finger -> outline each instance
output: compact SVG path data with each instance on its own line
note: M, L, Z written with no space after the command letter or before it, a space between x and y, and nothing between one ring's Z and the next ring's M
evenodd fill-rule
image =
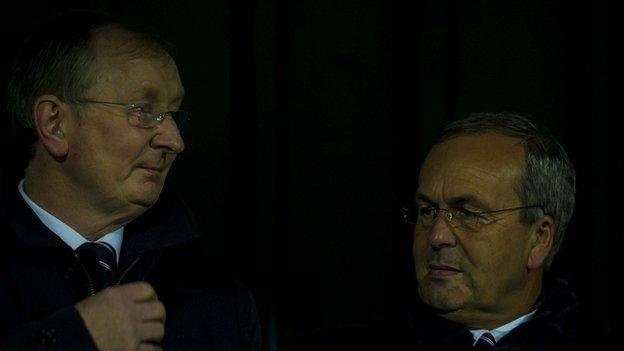
M143 301L156 300L157 298L156 292L150 284L146 282L135 282L121 285L120 286L124 291L127 295L131 299L135 301Z
M164 322L166 318L166 310L164 305L161 301L155 300L157 301L153 301L143 302L139 303L137 311L140 315L142 317L141 321L157 321Z
M150 343L143 343L138 346L137 351L162 351L162 349L159 345Z
M151 321L142 323L138 328L138 336L141 342L154 343L158 343L163 340L164 334L164 323Z

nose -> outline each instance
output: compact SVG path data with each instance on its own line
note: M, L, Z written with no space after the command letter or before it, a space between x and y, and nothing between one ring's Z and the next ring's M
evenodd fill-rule
M433 248L454 247L457 243L457 238L450 223L450 212L443 210L439 212L430 228L428 230L428 240L430 244Z
M168 115L161 124L156 126L157 131L150 141L150 147L157 149L161 149L167 153L174 154L180 154L184 149L185 145L180 133L174 120Z

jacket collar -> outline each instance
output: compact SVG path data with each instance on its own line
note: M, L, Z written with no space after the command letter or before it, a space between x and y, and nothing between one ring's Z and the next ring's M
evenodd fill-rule
M577 298L566 279L561 278L549 280L545 283L539 307L532 319L520 325L500 340L497 344L497 349L514 350L522 345L530 344L534 340L556 339L569 332L566 328L570 327L570 321L577 308L578 303ZM469 345L472 340L472 336L466 328L456 323L446 320L438 315L419 299L415 299L408 308L408 322L414 343L419 344L423 350L445 350L456 349L458 345ZM521 331L530 328L533 332L527 334Z
M186 242L198 236L199 232L188 207L170 185L166 184L157 203L126 226L124 233L124 250L133 255ZM59 237L55 235L42 223L20 195L16 183L8 189L4 189L1 203L3 220L8 225L11 236L6 239L15 241L24 248L45 250L54 249L65 249L69 248Z
M23 248L32 249L67 249L68 246L57 236L52 233L40 220L20 195L17 187L17 183L11 183L8 188L3 189L2 204L1 202L2 210L3 222L7 223L9 236L8 238L3 238L3 240L11 240L17 243Z
M124 236L124 249L130 256L143 253L143 252L162 249L187 242L200 236L198 227L187 205L170 184L164 187L157 203L144 213L126 226Z
M458 345L466 346L471 344L472 340L472 335L466 328L454 322L445 319L441 317L432 309L419 299L417 297L408 308L408 325L412 335L414 344L419 345L418 350L448 350L459 349Z

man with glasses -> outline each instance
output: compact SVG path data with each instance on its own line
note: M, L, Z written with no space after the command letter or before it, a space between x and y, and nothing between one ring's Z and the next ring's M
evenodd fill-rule
M409 345L412 350L504 349L509 350L569 350L575 345L574 318L577 300L565 282L549 277L548 270L561 244L574 207L575 172L564 150L556 140L538 130L528 118L511 114L490 114L482 113L449 124L427 156L421 168L415 202L403 208L404 219L413 226L413 250L418 296L409 313Z
M164 43L142 31L95 13L70 12L50 20L29 39L18 56L8 88L7 106L19 136L29 141L30 155L23 180L3 191L1 228L3 236L0 271L0 350L7 350L233 350L259 350L259 328L253 300L247 290L204 263L194 243L198 233L190 212L176 193L164 181L175 158L185 148L181 134L189 119L187 113L180 110L184 92L177 68Z

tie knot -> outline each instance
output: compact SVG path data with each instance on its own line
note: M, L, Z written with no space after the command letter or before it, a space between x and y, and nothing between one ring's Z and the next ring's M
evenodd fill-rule
M86 242L76 249L76 253L87 271L92 284L95 291L98 291L112 284L116 271L116 255L115 250L110 244L103 242Z
M494 348L496 341L492 334L491 334L487 332L481 335L474 345L474 350L491 350Z
M105 242L86 242L77 248L76 253L82 258L89 260L98 261L102 263L104 267L108 266L107 269L112 270L113 265L116 261L116 256L115 249L109 244Z

